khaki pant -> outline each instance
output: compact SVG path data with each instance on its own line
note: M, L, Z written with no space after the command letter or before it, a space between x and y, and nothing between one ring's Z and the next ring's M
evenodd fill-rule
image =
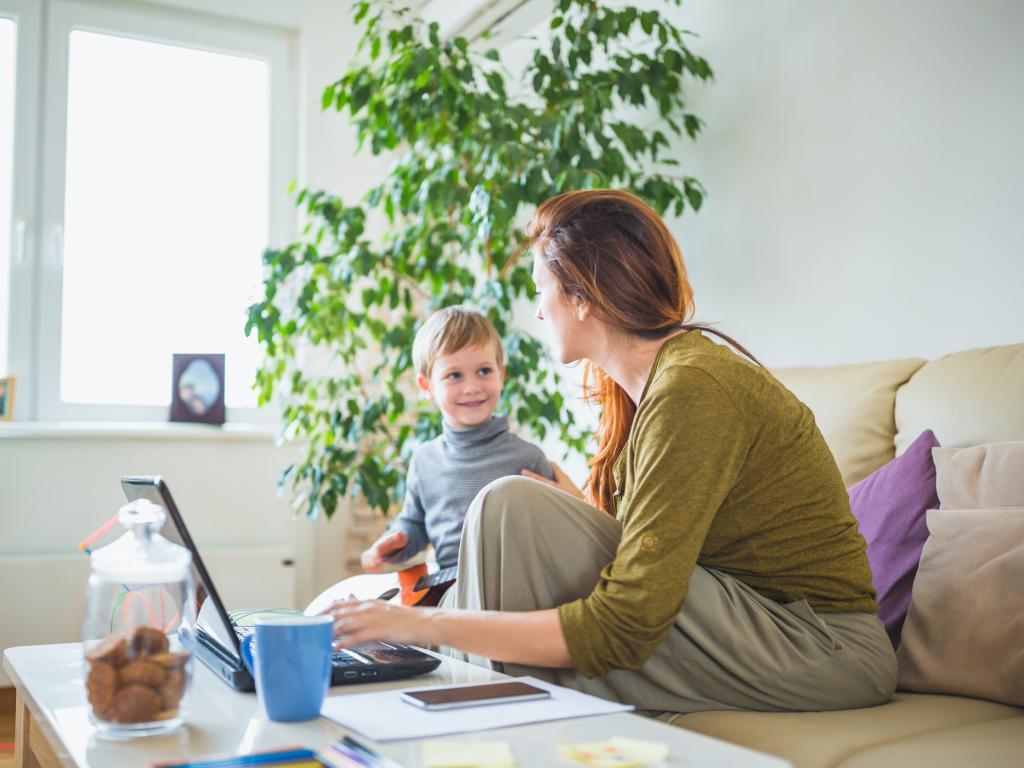
M691 576L688 596L671 630L654 654L639 669L615 671L591 680L570 670L503 664L450 651L455 656L514 675L528 675L656 712L689 712L718 708L768 711L845 709L875 705L890 699L896 684L896 656L876 615L859 613L815 613L805 601L786 604L774 602L727 574L698 566ZM551 608L590 594L603 567L614 558L622 527L616 520L564 492L526 478L508 477L487 485L471 504L463 530L457 582L442 599L441 607L513 611L527 611Z

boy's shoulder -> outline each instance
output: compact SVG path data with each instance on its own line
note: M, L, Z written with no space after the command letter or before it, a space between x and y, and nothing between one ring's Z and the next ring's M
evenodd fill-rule
M432 452L441 449L443 435L438 435L433 438L416 444L413 449L410 458L410 463L429 455Z
M507 434L510 443L520 449L543 455L543 451L538 445L531 441L521 437L510 430Z
M511 435L515 446L515 452L527 464L524 468L537 472L549 479L555 479L546 453L540 446L531 441L522 438L517 435Z

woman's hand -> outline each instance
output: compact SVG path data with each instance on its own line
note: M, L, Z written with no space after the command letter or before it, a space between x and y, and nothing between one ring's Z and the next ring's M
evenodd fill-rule
M583 493L575 485L555 462L549 462L554 476L554 481L550 480L536 473L526 469L521 470L521 475L541 482L568 493L573 496L582 500L584 499Z
M396 530L381 536L377 541L361 554L361 566L369 573L381 572L385 564L385 557L393 552L397 552L404 548L408 541L408 536L404 531Z
M333 617L334 648L358 646L375 640L403 643L416 646L450 646L469 653L497 660L531 666L572 668L574 664L562 631L557 609L523 612L458 610L394 605L380 600L361 600L349 599L335 602L321 613Z
M427 609L395 605L379 600L350 600L335 601L321 613L332 616L334 623L333 631L335 648L355 646L375 640L383 640L416 645L430 645L431 641L426 632L427 626L426 621L431 611Z

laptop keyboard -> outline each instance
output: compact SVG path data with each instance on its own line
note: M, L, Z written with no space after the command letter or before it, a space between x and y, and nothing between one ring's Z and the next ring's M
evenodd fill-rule
M332 654L332 666L336 667L351 668L366 666L366 663L358 660L347 654L343 651Z
M347 649L343 649L332 654L332 666L346 669L364 667L371 663L369 659L365 659ZM251 627L242 627L234 626L235 635L241 640L248 636L253 631Z

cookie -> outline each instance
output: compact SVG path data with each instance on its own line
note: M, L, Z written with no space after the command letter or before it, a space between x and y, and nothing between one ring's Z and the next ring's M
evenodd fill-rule
M180 651L178 652L170 652L151 656L146 660L160 665L169 671L184 669L191 655L188 651Z
M116 693L118 682L118 672L112 665L99 661L90 662L89 672L86 681L87 697L95 715L104 719L108 718Z
M128 644L124 635L114 634L105 639L86 654L87 660L91 662L102 662L118 668L127 660L128 650Z
M143 685L134 684L120 688L117 692L113 706L114 719L120 723L132 723L149 722L153 720L161 709L161 698L153 689Z
M131 646L136 657L167 653L169 647L169 642L167 636L157 628L151 627L139 627L133 634L131 640Z
M167 674L166 679L159 689L162 705L165 710L177 710L180 701L184 692L185 684L185 677L183 672L178 670L173 670Z
M118 678L121 685L141 684L156 688L162 684L167 676L166 668L149 660L138 660L127 663L118 670Z

